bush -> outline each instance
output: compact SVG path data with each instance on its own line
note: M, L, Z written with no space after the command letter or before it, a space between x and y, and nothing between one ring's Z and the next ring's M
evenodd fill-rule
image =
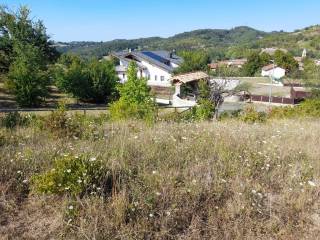
M245 122L248 123L261 123L266 122L267 118L267 116L264 112L260 112L256 111L254 107L249 107L244 110L244 112L240 115L240 119Z
M147 80L142 78L140 80L137 76L137 68L136 64L132 62L128 69L128 81L119 87L120 97L118 101L113 103L110 107L111 118L115 120L134 119L142 119L148 122L153 122L156 117L156 106L154 101L150 93L150 89L147 85Z
M67 115L66 109L64 104L60 104L57 110L52 112L48 117L44 119L44 128L48 130L56 136L59 137L74 137L72 136L79 137L81 133L81 131L80 126L74 120L73 122L71 117L70 119Z
M82 195L88 192L93 192L100 191L101 187L100 185L103 172L103 169L100 161L95 158L90 158L86 156L65 156L55 160L54 165L52 169L46 172L32 177L32 183L34 191L38 193L49 194L59 194L57 195L69 194L73 196L77 196Z
M29 117L27 116L23 116L18 112L10 112L6 114L3 115L5 116L0 117L0 123L3 127L12 129L18 126L27 126L30 122L31 121Z
M316 98L312 99L310 99L306 100L299 105L294 107L280 107L272 108L268 115L269 118L281 118L279 119L287 118L308 117L320 117L320 99Z

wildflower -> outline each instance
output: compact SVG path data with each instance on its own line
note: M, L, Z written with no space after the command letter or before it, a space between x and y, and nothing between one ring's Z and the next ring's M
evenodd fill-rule
M135 136L134 139L138 139L138 136Z
M152 174L156 174L158 172L154 170L153 172L152 170Z
M23 173L19 170L18 169L17 174L21 174Z
M96 161L96 158L95 157L91 157L90 160L91 162Z
M161 196L161 193L160 192L156 192L157 197L158 196Z
M313 187L316 187L316 184L312 181L308 181L308 184Z
M166 213L167 216L170 216L171 214L168 210Z
M66 169L67 173L71 173L71 169L67 169L67 171Z
M258 193L255 191L257 190L255 190L250 191L254 194Z
M73 210L74 208L71 204L68 208L69 210Z
M26 179L22 181L24 184L25 184L29 181Z
M150 218L154 217L154 214L150 213L149 216Z
M220 180L224 183L228 182L224 179L222 179Z
M83 182L81 181L83 180L79 179L77 181L79 184Z

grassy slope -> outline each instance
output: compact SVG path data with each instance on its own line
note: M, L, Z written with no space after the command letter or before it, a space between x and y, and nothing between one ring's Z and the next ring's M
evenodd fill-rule
M235 121L226 122L177 124L159 123L150 128L138 122L108 123L93 129L101 133L99 138L79 139L56 139L45 131L39 131L31 127L11 132L1 129L2 143L0 150L0 223L0 237L12 239L42 239L55 238L78 239L308 239L315 239L320 233L320 203L319 198L320 162L319 136L320 124L318 120L280 120L261 125L249 125ZM46 196L38 196L28 191L30 178L33 174L51 169L54 157L61 155L86 153L102 160L113 172L118 174L115 180L117 192L104 199L92 196L77 199L76 203L79 207L78 220L69 226L63 219L69 202L68 197ZM312 181L316 183L315 188L307 182Z

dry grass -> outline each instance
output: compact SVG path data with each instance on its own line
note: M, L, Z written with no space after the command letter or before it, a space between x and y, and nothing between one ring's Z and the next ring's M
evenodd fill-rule
M158 123L150 128L139 122L109 123L99 126L97 131L103 132L96 140L76 139L57 139L45 131L40 131L35 127L21 128L11 132L1 128L2 145L0 149L0 238L7 239L317 239L320 233L320 160L320 124L318 120L279 120L265 124L250 125L235 121L199 123ZM30 177L37 173L46 171L52 168L53 159L58 155L86 153L101 160L115 175L112 194L103 197L95 195L72 199L67 196L39 196L30 189ZM77 208L77 217L69 223L65 213L71 200Z

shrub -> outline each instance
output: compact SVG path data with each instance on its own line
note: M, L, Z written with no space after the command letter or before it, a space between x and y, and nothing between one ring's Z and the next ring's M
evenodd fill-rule
M27 116L23 116L18 112L10 112L6 114L0 118L0 120L1 126L12 129L18 126L26 126L31 122L31 118L30 118Z
M137 76L137 68L136 64L132 62L128 69L128 81L119 87L120 99L116 102L115 102L110 106L111 118L115 120L132 119L141 119L145 120L149 122L154 122L156 115L156 106L154 101L150 93L150 89L147 85L147 80L142 78L140 80Z
M52 112L48 117L44 119L44 128L48 130L56 136L59 137L70 137L74 136L79 137L81 133L81 131L80 126L75 123L76 122L71 121L72 119L67 116L67 114L66 109L64 104L60 104L57 110Z
M264 112L260 112L256 111L254 107L249 107L244 110L244 112L240 115L240 119L245 122L250 123L261 123L266 122L267 118L266 114Z
M103 169L100 161L95 158L90 158L86 156L65 156L57 159L55 161L52 169L44 173L36 175L32 177L32 183L34 191L38 193L49 194L59 194L57 195L69 194L73 196L78 196L84 194L88 192L100 191L100 185L103 172Z

